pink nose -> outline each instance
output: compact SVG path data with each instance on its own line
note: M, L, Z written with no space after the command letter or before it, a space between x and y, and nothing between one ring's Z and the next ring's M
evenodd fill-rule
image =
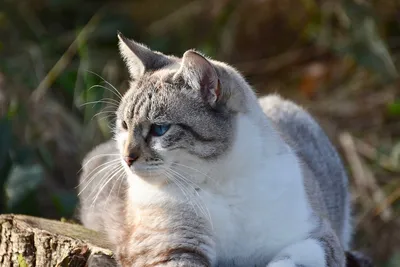
M124 159L128 166L131 166L138 158L138 156L133 155L135 154L131 154L128 156L124 157Z

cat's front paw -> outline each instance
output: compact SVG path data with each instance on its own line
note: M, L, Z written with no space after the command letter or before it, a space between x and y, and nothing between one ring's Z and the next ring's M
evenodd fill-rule
M159 267L210 267L211 265L202 261L182 260L178 260L180 261L172 261L164 263L161 263L155 266Z
M133 248L129 246L119 246L116 251L116 255L118 260L119 265L123 267L150 267L148 266L156 267L212 267L212 260L206 255L197 250L186 250L183 248L171 248L166 251L149 250L139 249L139 247Z

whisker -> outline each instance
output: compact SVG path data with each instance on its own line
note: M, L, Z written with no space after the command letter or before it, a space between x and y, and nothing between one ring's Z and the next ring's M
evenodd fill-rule
M108 127L111 133L113 133L114 136L115 134L115 126L114 128L111 124L110 126L110 121L108 124L107 122L107 127ZM116 119L117 118L112 118L111 121L111 123L114 123Z
M177 175L179 177L176 177L182 179L183 182L186 182L187 185L190 186L197 195L199 199L200 202L201 200L201 205L199 202L198 205L200 210L206 218L207 216L208 218L210 223L213 228L213 226L211 216L209 210L201 198L200 194L197 191L195 187L199 187L197 184L183 176L182 174L173 169L169 168L169 171L171 171Z
M119 156L118 158L111 160L110 160L106 162L101 164L92 170L88 173L86 178L83 180L85 180L89 177L90 177L91 174L99 168L103 166L111 163L115 163L119 160L120 160ZM86 166L89 162L84 165ZM79 183L78 187L80 185Z
M197 216L198 216L196 208L195 208L191 199L188 194L187 194L185 190L185 186L180 182L178 180L174 179L174 176L170 173L167 171L169 170L164 168L165 173L164 173L169 180L178 186L178 187L184 195L184 196L188 202L189 202L193 209L196 215Z
M178 171L171 168L168 168L169 171L171 171L177 175L181 178L186 182L191 183L193 185L197 186L194 182L190 180L185 177L180 173ZM195 190L194 190L197 194L198 195L199 195L197 191ZM195 189L194 186L193 188Z
M98 193L100 188L102 188L107 182L109 178L113 176L118 172L118 174L122 167L118 166L110 170L103 175L99 183L95 186L87 197L88 198L92 196L93 196L93 200L97 194L95 194L96 192Z
M97 115L98 116L102 114L109 114L110 113L114 115L115 116L116 116L115 111L116 110L111 110L113 111L101 111L95 114L93 117L94 119Z
M120 195L120 191L122 183L123 183L123 179L121 179L120 182L117 195L119 196Z
M118 177L116 181L113 185L108 196L104 205L104 207L106 207L110 196L115 186L121 178L125 178L124 176L125 172L122 172ZM121 186L121 181L120 184Z
M96 155L90 158L80 169L77 173L78 173L85 167L94 159L99 157L108 156L118 156L121 154L100 154Z
M100 103L107 104L114 107L118 107L119 106L115 103L108 101L99 100L97 101L92 101L85 103L81 104L79 107L85 106L87 105Z
M100 99L100 101L108 101L117 105L121 104L120 103L119 101L112 98L107 97L105 98Z
M199 199L194 198L195 203L196 205L204 216L208 218L209 221L212 228L213 228L212 219L211 220L211 215L208 209L202 200L200 195L195 188L191 184L196 185L194 186L198 187L194 182L189 180L181 174L177 172L170 168L167 170L171 171L177 175L177 178L175 175L174 177L178 179L180 179L188 185L186 186L190 186L195 193L197 194L198 198Z
M107 179L111 176L108 175L112 175L115 174L116 171L119 170L119 167L115 167L111 170L108 170L102 177L98 184L92 190L88 196L86 198L87 201L92 195L94 196L94 193L99 190L97 190L97 189L106 183ZM93 200L91 206L90 204L90 209L94 209ZM94 197L92 198L94 199Z
M101 88L106 90L110 92L115 96L118 97L119 100L115 100L117 101L118 101L118 102L122 100L122 97L114 92L114 90L112 90L109 88L100 84L95 84L97 85L94 85L87 89L87 91L89 91L93 89L94 88Z
M91 121L97 117L98 116L102 117L98 120L105 120L103 119L110 120L110 119L108 118L112 118L111 120L116 119L117 117L116 111L117 107L111 107L114 109L110 110L105 110L110 107L108 106L99 111L99 112L92 116ZM108 128L111 130L112 130L112 127L107 123ZM106 116L99 116L102 114L110 114Z
M122 99L122 95L113 85L100 75L92 71L88 70L85 70L88 72L94 75L95 75L101 79L110 86L111 86L111 88L115 90L116 94L121 98L119 99Z
M106 112L99 112L102 114L98 114L100 113L94 115L91 119L91 121L95 119L96 116L103 114L110 114L106 116L105 115L103 116L99 116L98 120L100 121L102 120L106 120L104 119L110 120L110 118L115 120L117 119L116 116L117 118L116 114L113 113L115 112L111 112L110 111ZM109 125L107 126L111 129L112 129Z
M95 178L98 175L109 168L112 168L118 165L118 162L109 162L102 164L91 171L76 187L77 188L82 185L83 185L83 183L87 182L86 186L78 193L78 195L82 193L86 188ZM101 168L102 166L103 168L99 170L95 173L92 176L91 174L98 169Z
M108 116L104 116L100 118L99 117L99 121L104 120L110 120L110 118L116 118L112 115L106 115ZM109 128L111 129L110 125Z
M109 175L112 175L115 171L119 170L120 167L119 166L115 166L111 169L107 169L103 175L102 175L100 180L91 191L89 195L85 198L87 199L91 197L103 184L104 186L104 184L109 177ZM97 175L96 173L96 177L98 176L100 172Z
M183 164L178 164L180 163L173 162L172 165L174 165L184 167L191 170L195 171L203 175L208 178L217 185L219 185L219 184L216 180L205 173L200 171L200 170L194 168Z
M88 178L89 180L85 186L78 194L78 196L83 192L96 177L102 172L113 166L115 167L119 165L118 162L108 162L106 163L101 165L97 167L96 168L96 169L92 170L91 173L95 170L97 169L102 166L106 165L106 166L97 172L89 179L90 175L83 180L80 184L80 185L84 183Z
M92 189L89 194L85 197L86 199L90 198L103 183L103 181L107 179L107 177L117 170L119 169L115 167L112 169L107 169L104 174L105 175L102 175L100 180ZM88 184L92 183L94 181L94 177L93 179ZM86 191L86 187L80 192L81 194L85 189ZM97 177L100 173L100 172L94 176Z
M98 197L107 184L118 174L124 171L123 167L121 165L121 168L117 171L115 171L115 172L105 183L100 189L93 201L91 205L92 206L94 206L95 202L96 202Z

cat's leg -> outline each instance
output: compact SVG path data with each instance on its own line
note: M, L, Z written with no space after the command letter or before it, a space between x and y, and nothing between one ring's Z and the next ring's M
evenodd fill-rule
M318 229L312 232L307 239L298 242L290 245L283 249L266 267L346 267L346 258L345 253L341 245L339 240L327 221L321 220Z
M173 208L151 208L141 209L139 221L134 219L133 215L128 215L125 225L126 232L121 240L116 246L115 252L118 261L122 267L208 267L215 266L216 256L215 242L212 231L207 220L199 216L189 207L185 204L178 204ZM163 214L168 213L168 216Z
M216 260L210 258L210 255L206 255L199 251L194 250L188 251L184 248L176 248L165 251L159 253L157 248L155 246L151 246L145 250L139 251L142 253L136 253L132 252L133 248L129 248L120 246L117 249L116 253L119 264L122 267L150 267L148 266L157 267L210 267L215 265ZM159 246L163 246L163 244L159 244ZM150 251L145 251L148 249Z

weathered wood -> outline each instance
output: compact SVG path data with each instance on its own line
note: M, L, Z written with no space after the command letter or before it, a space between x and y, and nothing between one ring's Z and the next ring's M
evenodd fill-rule
M61 267L68 266L80 267L89 266L116 266L110 248L111 246L101 234L85 228L80 225L21 215L5 214L7 215L0 215L0 266L43 267L57 266Z

